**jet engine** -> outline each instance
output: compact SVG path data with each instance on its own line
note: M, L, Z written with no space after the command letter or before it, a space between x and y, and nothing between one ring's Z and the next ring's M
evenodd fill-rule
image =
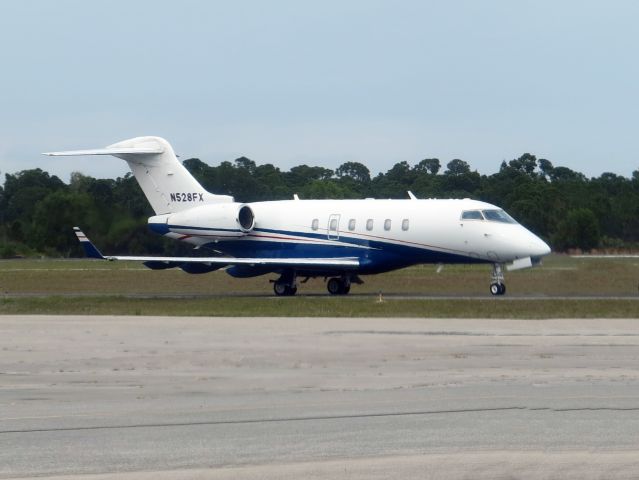
M244 236L253 230L255 223L255 217L250 205L238 203L218 203L199 206L177 212L149 218L149 224L152 230L164 234L188 235L196 237L200 236L211 240Z

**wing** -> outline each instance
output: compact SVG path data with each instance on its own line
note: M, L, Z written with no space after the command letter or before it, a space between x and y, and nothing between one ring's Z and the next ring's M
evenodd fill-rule
M247 258L225 257L168 257L146 256L104 256L82 231L79 227L74 227L75 234L83 247L87 257L108 260L140 261L145 263L149 268L156 269L168 268L177 265L190 264L194 265L199 264L220 268L230 265L271 266L275 267L284 266L290 266L326 268L355 269L359 267L360 263L358 257L310 258Z

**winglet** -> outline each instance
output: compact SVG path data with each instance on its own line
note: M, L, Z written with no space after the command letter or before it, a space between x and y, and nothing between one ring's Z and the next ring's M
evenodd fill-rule
M77 225L74 229L76 236L84 249L85 253L88 258L105 259L105 258L97 248L93 244L82 231Z

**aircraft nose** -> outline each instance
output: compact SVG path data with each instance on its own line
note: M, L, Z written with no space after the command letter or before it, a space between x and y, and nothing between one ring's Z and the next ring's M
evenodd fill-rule
M539 257L547 255L551 253L551 249L548 244L534 234L530 233L531 237L529 241L530 251L530 257Z

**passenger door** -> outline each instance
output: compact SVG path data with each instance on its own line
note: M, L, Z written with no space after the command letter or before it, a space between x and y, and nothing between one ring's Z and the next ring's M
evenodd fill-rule
M327 236L329 240L331 239L335 240L339 239L339 226L340 214L330 214L328 221Z

